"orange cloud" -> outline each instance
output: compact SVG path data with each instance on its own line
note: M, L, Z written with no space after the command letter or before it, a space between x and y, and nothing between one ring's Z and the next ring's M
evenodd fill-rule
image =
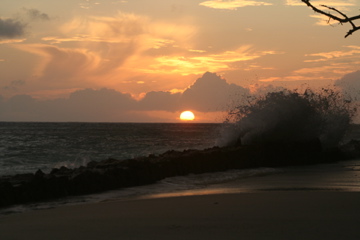
M263 82L286 81L296 81L331 80L335 80L348 73L353 72L359 69L360 62L359 58L360 50L360 46L356 46L344 46L348 49L334 51L315 53L305 55L305 57L312 59L305 59L303 63L307 63L303 67L293 71L286 75L282 76L271 76L258 80Z
M245 70L254 69L260 69L258 63L250 62L266 55L278 54L282 52L257 50L252 45L244 45L234 50L221 52L214 49L202 49L197 46L195 37L198 29L193 23L191 18L182 19L182 23L174 23L154 20L144 16L120 12L112 17L101 17L97 16L77 17L68 22L61 27L58 36L54 35L41 38L48 44L13 44L18 49L35 54L37 58L37 65L32 74L44 82L56 82L56 85L47 86L70 89L78 88L81 82L86 86L112 88L135 94L140 94L150 89L159 91L173 89L183 89L187 87L195 75L200 75L207 71L216 72L226 71L239 68L238 62L249 62ZM169 78L175 80L169 82Z
M146 17L133 14L120 13L113 17L100 17L96 16L82 17L77 17L65 24L60 29L59 36L48 36L41 39L49 44L12 44L13 47L38 56L36 68L32 70L34 75L44 80L51 80L61 79L58 84L81 81L94 84L99 87L110 87L114 88L125 87L126 91L136 89L143 91L139 83L145 88L152 84L156 85L161 83L149 82L149 77L136 70L139 68L143 68L153 62L154 54L149 54L149 51L155 51L155 56L168 54L169 48L172 51L183 52L192 47L192 37L197 29L191 24L168 23L161 21L153 21ZM176 83L171 84L175 86L162 85L172 88L176 88ZM78 86L66 86L71 89ZM157 77L157 81L162 78Z
M186 24L170 23L159 21L153 21L147 17L133 14L119 12L115 17L107 17L91 16L84 18L76 18L62 26L61 31L66 37L48 37L42 39L55 43L68 42L89 43L109 43L113 44L120 43L132 43L136 42L143 52L144 51L153 48L158 49L164 46L175 45L181 46L184 42L188 41L191 36L195 34L196 28L191 24Z
M315 57L319 57L318 59L310 60L305 60L305 62L322 62L335 59L347 57L352 57L350 56L358 57L358 56L353 56L360 54L360 46L344 46L353 50L347 51L336 51L317 53L312 54L308 54L305 56Z
M259 79L259 81L264 82L277 82L300 81L315 81L313 80L320 81L332 81L340 78L344 75L352 72L358 69L359 64L360 66L360 61L355 61L350 64L346 62L335 63L331 63L327 65L302 68L291 72L289 75L281 77L271 77Z
M245 0L234 0L230 1L216 0L209 0L211 1L206 1L199 4L199 5L211 8L219 9L223 9L234 10L238 8L250 6L263 6L274 5L271 3L259 1Z
M316 76L306 76L302 75L298 74L300 75L294 75L282 77L274 77L259 79L260 82L287 82L302 81L306 81L323 80L333 80L333 78L329 77L325 77L321 75Z
M181 52L185 49L191 48L192 42L191 38L197 30L193 25L168 23L160 21L152 21L146 17L133 14L120 13L114 17L101 17L93 16L85 18L76 18L64 25L61 29L64 37L44 37L43 40L55 44L65 44L78 48L88 49L88 51L96 54L100 59L101 64L98 67L98 72L104 74L111 75L119 75L116 73L122 69L122 74L124 71L135 71L136 68L141 68L149 62L153 62L147 51L156 50L158 55L165 55L169 48L176 49ZM124 67L125 61L128 61Z
M4 40L0 40L0 44L4 44L19 43L23 42L27 39L6 39Z
M75 18L62 26L60 29L62 33L66 36L65 41L69 41L71 40L75 41L88 42L127 42L131 41L136 37L140 36L145 33L146 29L146 22L149 20L145 17L133 14L120 13L116 16L112 17L101 17L97 16L79 17ZM61 37L57 40L61 41Z
M245 45L240 47L234 51L226 51L221 53L215 54L208 53L204 52L200 52L202 56L195 55L197 56L191 55L192 50L191 52L186 54L190 56L180 56L176 55L172 56L163 56L155 58L156 63L150 64L148 68L143 68L142 71L149 73L161 73L163 74L176 73L184 75L193 74L200 74L207 71L214 72L221 72L221 71L233 69L230 65L237 62L254 60L255 59L265 55L276 54L281 54L281 52L271 51L255 51L251 45Z
M286 75L280 76L270 76L262 78L258 81L264 82L297 81L331 80L332 81L340 78L344 75L358 70L360 63L359 57L360 51L360 46L352 45L342 47L346 49L343 49L334 51L314 53L310 54L306 54L303 67L298 69L291 72Z
M95 54L85 49L73 49L61 48L54 46L42 44L17 44L12 47L28 52L32 53L40 57L37 67L33 70L33 75L36 75L40 79L54 83L58 81L62 83L66 82L67 83L77 80L77 81L82 80L91 74L94 74L96 69L98 69L101 64L100 58Z

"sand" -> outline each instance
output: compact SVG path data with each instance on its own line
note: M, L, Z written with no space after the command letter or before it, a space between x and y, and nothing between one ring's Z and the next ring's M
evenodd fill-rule
M132 200L125 200L61 207L53 209L34 211L0 217L0 239L4 240L13 239L36 239L40 240L71 239L125 239L183 239L308 239L360 239L360 192L293 191L269 192L227 194L178 197L167 198Z

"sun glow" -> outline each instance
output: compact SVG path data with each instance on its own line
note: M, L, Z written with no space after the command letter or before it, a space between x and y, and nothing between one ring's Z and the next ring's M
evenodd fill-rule
M195 119L195 114L194 116L193 112L189 111L183 111L180 115L180 120L187 121L191 121Z

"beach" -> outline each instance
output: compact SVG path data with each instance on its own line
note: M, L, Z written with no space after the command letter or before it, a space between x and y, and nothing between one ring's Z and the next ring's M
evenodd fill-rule
M267 239L277 239L360 239L360 231L359 224L360 220L359 161L349 161L330 164L285 168L276 173L243 178L230 182L214 184L204 188L184 191L179 191L167 194L157 194L134 198L108 198L96 203L87 203L70 206L63 206L51 209L31 211L20 213L0 216L0 235L2 240L17 239L125 239Z
M288 191L272 192L209 195L164 198L133 200L115 201L63 207L52 209L28 212L0 217L0 227L1 239L100 239L328 239L360 239L360 223L360 192Z

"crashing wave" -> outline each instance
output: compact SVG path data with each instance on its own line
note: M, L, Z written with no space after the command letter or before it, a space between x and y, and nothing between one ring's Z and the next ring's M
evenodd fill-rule
M309 142L320 141L322 148L327 149L335 147L339 144L346 132L356 112L356 108L352 102L343 98L339 92L329 89L323 89L317 93L307 88L302 94L297 91L285 90L278 92L270 92L260 97L249 98L248 103L236 107L230 111L224 125L222 137L219 145L223 146L240 145L277 144L293 142Z

